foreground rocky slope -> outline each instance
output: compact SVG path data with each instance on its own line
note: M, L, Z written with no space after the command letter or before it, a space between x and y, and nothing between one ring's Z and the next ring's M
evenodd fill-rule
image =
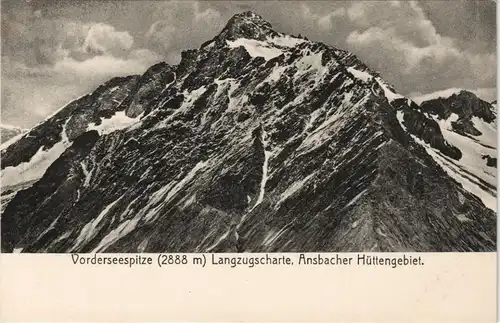
M179 66L155 65L143 75L113 79L91 94L73 102L2 151L2 185L12 187L33 180L15 192L1 216L3 252L209 252L310 251L490 251L496 249L496 208L485 205L483 195L473 191L450 173L439 158L458 164L468 152L449 140L441 130L439 114L430 108L421 107L400 95L377 74L349 53L324 44L285 35L273 30L270 24L254 13L246 12L232 18L220 34L197 49L183 52Z

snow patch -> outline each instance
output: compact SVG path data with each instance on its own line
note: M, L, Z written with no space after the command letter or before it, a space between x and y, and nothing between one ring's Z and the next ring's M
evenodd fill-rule
M461 222L468 222L472 221L471 219L466 217L466 216L462 214L459 214L455 217Z
M286 66L277 66L279 67L275 67L263 83L265 82L269 83L272 82L276 82L280 79L284 72L287 68Z
M482 143L492 147L497 147L497 125L496 118L494 122L490 123L485 122L483 119L474 116L470 119L475 128L481 132L480 136L473 136Z
M402 110L398 110L396 114L398 120L400 125L403 129L405 131L407 131L407 129L405 125L403 124L404 120L404 114Z
M104 237L99 244L95 249L90 252L93 253L101 252L114 243L134 230L138 223L141 217L136 216L135 218L127 220L121 223L118 227L113 230L109 232L109 234Z
M306 125L304 129L304 132L307 132L313 127L314 123L317 119L324 111L323 109L317 109L311 114L307 124Z
M290 35L282 35L277 37L271 38L272 37L267 38L267 41L278 46L292 48L296 46L305 42L306 42L306 40L289 36Z
M306 55L304 52L303 55L295 64L299 70L300 71L305 71L311 69L323 72L327 69L323 66L322 61L322 53L313 53Z
M358 201L368 190L369 189L366 189L362 191L358 194L347 204L346 205L344 208L350 207L352 205Z
M1 178L0 182L2 187L16 185L41 178L53 162L58 159L71 144L66 133L66 126L71 118L68 118L63 126L60 134L62 139L48 150L44 150L45 146L40 147L39 149L31 159L27 162L22 163L16 166L10 166L1 171Z
M196 201L196 194L193 194L190 198L186 199L182 206L182 208L185 208L192 204Z
M465 164L463 162L459 163L444 156L438 151L434 149L429 145L414 135L410 136L419 144L426 149L427 152L445 172L463 186L463 188L480 199L481 199L485 206L496 212L497 204L496 195L486 191L480 186L472 180L470 179L470 175L464 173L460 166ZM469 158L465 157L466 161ZM461 136L459 137L466 138Z
M160 189L152 195L150 200L146 206L142 210L138 215L143 216L144 214L144 219L148 222L152 220L157 213L158 209L162 206L169 202L184 186L193 179L197 172L203 168L209 163L205 162L200 162L181 180L175 184L172 182L165 186Z
M381 88L383 89L385 95L389 102L390 103L397 99L405 99L405 97L396 93L389 89L388 85L382 80L380 78L376 78L376 80Z
M93 170L89 172L86 167L85 163L83 162L80 163L82 170L84 174L85 178L83 186L86 187L88 187L90 183L91 178Z
M266 150L267 142L266 140L267 134L262 128L261 137L261 142L263 143L264 149L264 160L262 169L263 171L260 187L260 190L258 198L256 202L250 211L251 211L263 201L264 196L265 192L265 188L268 178L268 166L269 160L271 156L271 151Z
M45 234L55 227L55 226L57 222L61 216L60 214L49 226L49 227L42 232L38 237L37 240L41 239Z
M189 182L193 179L197 172L203 168L207 165L207 162L201 162L197 163L193 169L191 169L189 173L171 189L168 193L166 197L164 202L168 201L181 190L182 186L183 187Z
M78 236L74 245L69 251L70 252L78 248L86 243L96 236L97 232L97 227L104 218L111 208L119 202L123 196L122 196L105 207L97 217L85 225Z
M114 92L119 89L119 86L115 86L113 87L108 90L109 94L113 93Z
M147 238L143 240L138 247L137 250L138 253L143 253L145 250L148 244L149 239Z
M379 228L375 228L377 229L374 231L378 232L376 233L384 237L387 237L387 235L383 232L381 228L377 227Z
M281 194L280 199L277 203L276 205L277 207L284 201L297 192L302 189L305 184L310 178L314 176L314 173L313 173L300 180L296 181L291 185Z
M231 228L230 228L210 246L206 249L206 252L210 252L216 247L224 240L228 237L230 232L231 232Z
M249 213L263 201L265 193L265 187L268 179L269 173L268 165L272 152L267 150L268 148L268 143L266 140L268 135L262 127L261 136L261 141L263 145L264 151L264 160L262 168L262 172L263 172L261 180L259 193L258 198L255 204L251 208L251 209L242 216L237 226L236 225L236 230L238 230L244 222Z
M496 172L486 165L486 160L482 159L483 155L497 156L496 148L489 148L479 143L482 143L492 147L496 147L496 129L478 118L473 118L473 124L482 130L482 135L475 137L478 142L473 139L459 134L453 131L451 123L458 120L458 115L453 113L448 119L444 120L434 119L439 123L444 139L455 147L459 148L462 153L462 157L459 161L453 160L448 161L464 169L475 176L495 187L497 183L496 176Z
M252 57L263 57L266 61L276 57L284 53L279 49L273 47L269 47L269 44L265 42L252 39L240 38L233 41L226 41L227 45L231 48L237 48L243 46L248 53Z
M355 221L351 224L351 228L353 229L357 227L361 221L361 219L359 219Z
M87 131L93 130L97 130L100 135L108 134L117 130L123 129L129 127L141 119L142 113L138 116L134 118L131 118L126 115L125 111L117 111L111 118L107 119L105 118L101 118L101 122L98 126L94 123L90 123L87 128Z
M41 147L29 161L20 164L16 166L10 166L1 171L1 186L4 187L21 184L22 183L38 179L42 177L53 162L59 158L66 149L70 146L69 142L60 141L46 151L43 150L44 146Z
M357 69L350 67L347 68L347 69L352 75L358 79L362 80L364 82L368 82L372 80L373 78L374 77L370 74L366 72L357 70Z
M285 232L288 227L290 227L290 224L287 224L281 229L277 232L275 233L272 231L269 232L266 236L263 242L263 245L266 247L270 246L273 243Z

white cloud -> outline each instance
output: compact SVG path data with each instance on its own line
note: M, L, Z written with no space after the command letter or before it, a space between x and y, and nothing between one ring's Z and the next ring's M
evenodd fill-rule
M171 25L168 20L160 20L153 23L149 29L145 36L148 40L150 46L157 52L161 53L171 50L172 45L175 41L176 35L180 33L175 26Z
M2 87L2 121L24 127L29 127L35 124L42 118L56 110L73 99L94 90L97 86L113 77L137 74L142 74L147 68L161 60L156 54L148 50L135 50L126 58L119 58L108 55L94 57L81 61L68 57L57 62L52 66L45 65L36 67L31 67L18 63L11 64L3 72L10 76L3 78Z
M415 92L426 93L449 87L476 89L485 89L495 87L496 55L487 43L489 33L481 29L491 29L488 24L466 10L469 6L457 3L457 8L441 10L450 6L440 2L425 3L425 12L423 3L400 1L370 1L234 2L170 1L153 2L131 1L119 6L121 12L130 12L130 16L123 18L128 29L120 29L110 22L116 6L107 4L85 7L85 19L94 19L103 23L79 22L74 10L64 10L60 5L57 11L51 12L49 5L40 12L30 12L29 6L22 6L21 12L14 14L8 10L2 10L2 53L14 59L16 64L11 62L2 66L3 81L11 99L2 102L2 117L10 109L21 115L43 102L43 111L59 105L68 96L78 96L81 92L90 90L113 76L140 73L161 59L173 64L179 63L180 51L197 47L220 32L230 16L243 10L255 10L269 20L278 31L305 35L312 40L317 40L353 52L370 67L378 71L403 94ZM474 35L460 36L464 30L474 30ZM32 94L40 98L29 103L26 98ZM143 21L152 21L149 31ZM442 14L452 12L453 19ZM455 27L442 28L448 22ZM481 38L477 43L470 39Z
M421 83L422 90L430 90L439 87L445 82L451 87L481 88L487 86L495 79L496 59L495 54L476 54L462 50L455 46L453 39L439 34L434 26L416 2L412 1L394 6L381 7L376 1L354 2L347 10L349 18L357 29L350 32L346 39L349 49L359 54L360 58L368 63L370 67L385 73L389 78L401 80L400 84L394 84L399 91L412 91L411 87Z
M127 51L131 48L134 42L133 37L128 32L122 31L116 31L114 27L103 23L99 23L88 26L88 31L82 47L86 50L97 50L104 53L109 53L118 55L122 52Z
M197 23L204 23L209 25L210 26L216 25L220 24L221 20L221 16L220 12L212 8L206 8L205 10L201 10L198 2L194 2L193 4L194 12L194 21Z
M148 46L161 55L168 62L172 64L177 64L179 60L181 51L191 48L196 48L209 39L219 33L226 22L219 11L210 7L202 9L200 3L196 2L185 2L191 5L179 5L183 2L169 2L158 4L158 11L164 15L157 15L159 19L152 24L145 35Z
M338 9L337 9L317 19L318 26L323 29L327 30L332 28L333 24L332 20L338 17L343 17L346 15L346 11L343 7Z
M157 54L147 49L133 49L134 39L127 31L118 31L111 25L100 23L82 23L78 22L41 20L36 24L27 28L16 27L21 33L20 41L23 45L10 51L8 55L2 56L2 117L6 122L26 127L35 123L42 117L59 108L68 101L92 90L100 84L115 76L124 76L134 74L142 74L151 65L161 60ZM33 50L25 51L25 46L31 46ZM41 27L37 31L36 26Z
M321 30L326 31L334 29L337 24L342 23L343 20L339 19L347 15L346 9L344 7L340 7L326 13L321 14L314 12L307 4L301 3L302 15L306 17L308 20L312 20Z

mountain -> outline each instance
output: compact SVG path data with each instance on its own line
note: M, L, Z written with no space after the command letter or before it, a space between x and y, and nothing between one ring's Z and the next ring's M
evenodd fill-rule
M478 98L475 94L463 90L450 96L422 102L421 109L439 124L444 137L448 142L459 148L463 157L459 160L450 159L436 152L435 157L448 174L454 178L471 192L481 198L486 205L493 209L496 205L497 132L497 115L496 108L491 104Z
M463 107L463 111L450 101L448 110L453 114L442 113L431 103L420 106L396 92L377 72L370 69L351 53L325 44L276 32L259 14L244 12L231 18L220 34L197 49L183 51L180 65L157 64L141 75L113 79L89 94L70 103L1 151L2 186L12 197L2 212L2 251L7 252L195 252L402 251L496 251L496 208L463 181L470 170L463 161L470 157L469 142L486 143L486 138L468 133L483 129L474 117L489 108L496 117L491 106ZM450 140L451 133L468 139L458 143ZM474 172L481 180L485 175Z
M17 127L5 124L0 124L0 143L5 143L14 138L26 132L26 130L19 127Z

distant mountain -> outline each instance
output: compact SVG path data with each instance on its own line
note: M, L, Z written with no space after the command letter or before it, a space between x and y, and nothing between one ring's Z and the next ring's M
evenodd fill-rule
M179 65L156 64L143 75L112 79L92 93L74 101L1 151L2 183L10 198L1 216L3 252L202 252L397 251L496 251L496 186L492 181L496 143L492 142L496 113L492 106L467 93L419 105L403 96L353 54L328 45L280 33L254 12L244 12L231 18L220 34L197 49L184 51ZM481 166L475 170L471 163L479 161Z
M22 134L26 132L28 130L22 128L4 124L0 124L0 143L4 143L7 142L13 138Z
M471 192L482 199L485 204L496 211L496 178L497 156L497 112L495 106L479 98L473 93L466 91L461 91L446 97L426 101L421 104L422 110L439 124L444 137L448 142L460 149L463 157L459 160L453 160L436 152L434 157L449 174Z

